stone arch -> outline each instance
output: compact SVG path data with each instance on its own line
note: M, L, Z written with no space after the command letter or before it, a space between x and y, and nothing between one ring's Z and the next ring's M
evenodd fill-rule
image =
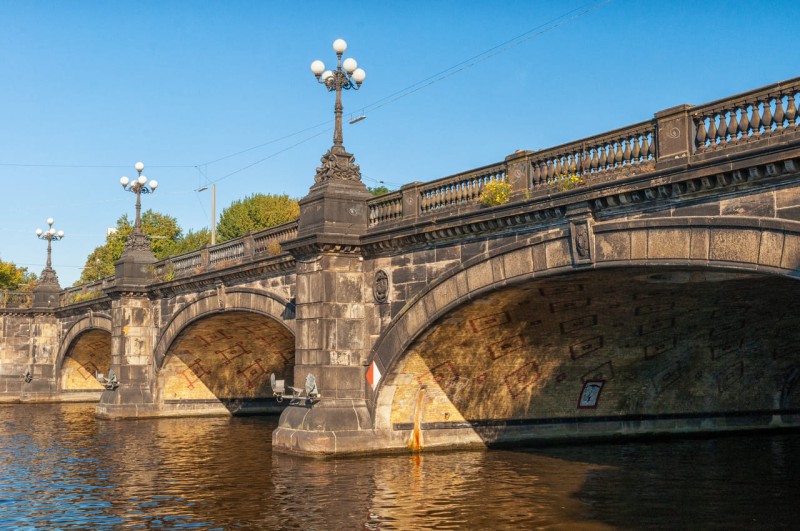
M288 301L277 295L261 290L245 288L228 289L224 293L212 294L201 297L183 308L174 315L160 333L154 349L154 364L157 372L163 364L165 356L171 344L186 327L196 321L212 315L236 310L247 311L267 316L280 323L293 334L295 333L294 302Z
M759 218L677 218L586 222L589 229L588 248L579 253L574 242L574 229L560 228L498 248L450 269L410 301L392 320L375 342L367 365L374 363L382 375L389 375L412 343L429 329L435 321L457 308L494 291L536 280L601 269L646 268L689 268L711 271L754 273L796 279L800 268L800 222ZM383 409L386 398L381 398L383 379L374 391L367 385L366 392L375 425L379 427L381 415L375 408Z
M179 311L164 329L157 344L154 359L156 373L154 393L163 413L174 412L204 414L275 412L281 409L272 396L269 375L274 374L291 386L294 363L294 305L271 294L257 290L240 288L226 291L221 289L215 294L203 297Z
M82 337L93 332L98 331L105 333L110 337L112 328L112 322L110 316L103 314L90 312L89 314L72 324L66 332L63 339L60 344L54 368L59 390L63 390L63 383L62 372L64 369L64 363L70 352L72 345ZM108 354L110 366L110 350Z

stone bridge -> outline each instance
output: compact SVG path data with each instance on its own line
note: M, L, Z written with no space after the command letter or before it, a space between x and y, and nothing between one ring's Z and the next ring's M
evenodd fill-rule
M0 399L7 401L97 400L99 417L114 418L283 411L273 441L276 449L309 454L345 453L632 435L796 427L800 424L800 154L800 77L700 106L681 105L655 114L651 120L545 150L516 152L498 163L372 198L359 179L319 175L303 200L298 221L164 261L123 255L114 277L76 288L4 294L0 308ZM268 380L272 373L301 388L309 372L315 375L321 396L314 404L276 402ZM479 193L493 181L509 185L510 201L496 206L481 206ZM119 387L106 389L96 375L115 373Z

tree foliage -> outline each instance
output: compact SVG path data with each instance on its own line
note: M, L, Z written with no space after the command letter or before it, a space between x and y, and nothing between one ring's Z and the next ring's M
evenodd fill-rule
M30 290L35 287L36 275L28 272L26 267L18 267L12 262L7 262L0 259L0 289L7 290Z
M367 189L373 196L377 196L385 194L390 192L391 191L387 186L383 185L375 187L367 187Z
M210 233L206 228L196 232L183 233L175 217L148 210L142 214L142 230L150 237L151 251L157 259L161 260L173 255L187 253L198 249L210 243ZM107 236L105 244L94 249L87 259L82 274L76 285L94 281L115 274L114 262L120 258L124 250L126 241L133 230L133 224L126 214L117 219L116 230Z
M299 214L299 205L297 200L286 195L260 194L254 194L243 199L235 201L227 208L223 210L217 229L218 241L224 241L240 237L250 232L262 230L288 222L298 218Z

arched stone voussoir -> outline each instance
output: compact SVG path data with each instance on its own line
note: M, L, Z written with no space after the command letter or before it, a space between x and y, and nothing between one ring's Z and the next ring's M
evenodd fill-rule
M248 311L266 316L280 323L293 334L295 333L294 303L270 292L247 288L228 289L223 293L215 293L204 295L174 314L168 323L159 334L154 350L154 363L157 370L161 368L171 344L188 325L200 319L217 314L234 311Z
M102 330L111 334L112 326L112 321L110 316L104 314L92 313L75 322L66 332L60 344L55 366L56 374L60 373L63 362L72 344L80 335L91 330Z

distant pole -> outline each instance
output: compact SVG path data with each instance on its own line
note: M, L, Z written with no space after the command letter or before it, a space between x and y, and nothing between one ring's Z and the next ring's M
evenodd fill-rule
M215 245L217 237L216 220L216 187L215 183L212 183L212 192L211 211L212 215L211 234L211 245Z

